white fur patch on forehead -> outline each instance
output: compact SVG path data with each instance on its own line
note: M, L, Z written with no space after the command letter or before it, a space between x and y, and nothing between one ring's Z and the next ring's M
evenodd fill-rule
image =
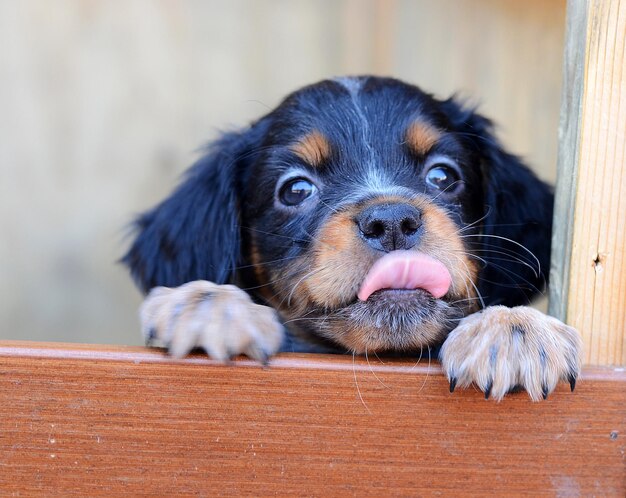
M345 77L339 77L333 78L332 82L333 81L339 84L347 90L353 96L359 93L362 87L365 80L361 77Z
M380 168L374 166L370 166L367 171L367 175L361 185L361 190L370 193L379 193L386 192L395 187L392 180L386 172Z
M371 166L375 164L375 152L371 143L370 128L370 124L361 106L359 95L360 90L367 79L367 77L341 77L333 80L347 90L353 104L356 115L361 125L360 128L361 142L365 145L368 157L364 163Z

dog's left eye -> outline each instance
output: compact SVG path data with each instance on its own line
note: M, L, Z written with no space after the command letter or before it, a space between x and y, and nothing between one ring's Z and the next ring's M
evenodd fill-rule
M426 174L425 179L428 185L437 189L451 193L457 190L462 184L459 173L450 165L443 163L437 163L430 168Z
M316 186L308 180L303 178L295 178L285 183L281 188L279 192L279 199L284 205L291 206L297 205L313 195L317 190Z

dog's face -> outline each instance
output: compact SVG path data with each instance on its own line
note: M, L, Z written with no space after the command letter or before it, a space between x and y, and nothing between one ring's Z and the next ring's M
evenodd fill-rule
M394 80L369 77L325 81L292 94L279 107L243 133L225 136L208 157L199 163L174 195L138 221L141 233L126 258L144 290L157 285L178 285L190 280L205 279L219 283L235 280L280 311L290 329L320 337L353 351L410 350L441 342L460 318L488 303L521 304L542 286L548 261L552 198L549 190L512 156L503 152L491 134L489 121L451 101L439 101L412 86Z
M468 255L469 239L477 231L468 225L484 215L479 156L463 136L448 132L450 120L434 100L411 87L374 79L328 82L307 89L289 98L275 113L263 150L251 169L242 205L246 251L250 256L256 278L246 280L259 286L260 293L298 328L310 329L355 351L416 348L439 341L461 316L477 307L477 294L474 285L478 270L477 261ZM409 251L432 258L448 270L452 282L443 296L436 298L425 289L378 289L364 301L357 296L376 260L393 251ZM432 261L414 261L422 268ZM391 266L410 264L404 260Z

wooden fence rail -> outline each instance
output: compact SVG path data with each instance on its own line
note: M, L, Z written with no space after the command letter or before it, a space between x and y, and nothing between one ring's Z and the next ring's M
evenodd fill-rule
M509 396L501 403L485 400L481 392L471 389L451 394L438 364L397 359L355 358L348 356L279 355L267 369L243 358L226 367L199 355L175 362L157 350L143 348L6 342L0 345L0 490L8 495L173 495L178 493L202 495L407 495L472 493L476 495L501 495L507 493L572 496L584 495L621 496L626 495L626 373L623 368L587 367L574 393L564 383L544 402L532 403L524 392Z

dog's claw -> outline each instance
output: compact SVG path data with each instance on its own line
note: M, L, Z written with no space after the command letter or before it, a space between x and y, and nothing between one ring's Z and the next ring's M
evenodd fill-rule
M223 360L224 365L231 366L234 364L234 360L238 355L236 352L232 351L228 350L230 351L227 351Z
M491 380L487 385L485 391L485 398L486 400L489 399L493 385L493 383Z
M570 374L568 378L571 390L571 392L573 392L575 388L576 384L576 375L574 374Z
M450 385L449 389L450 393L453 393L455 389L457 383L457 379L456 377L452 377L450 380Z
M156 339L157 337L157 333L156 328L153 326L149 328L145 338L145 346L147 347L151 347Z
M250 348L247 352L248 356L252 358L261 363L263 367L267 367L270 359L271 353L269 352L263 347L259 345L255 345Z
M263 349L260 353L259 357L259 361L262 363L263 367L267 367L269 364L270 355L265 351Z
M545 385L543 385L542 388L542 396L544 400L546 400L548 396L549 390L548 392L548 387Z

